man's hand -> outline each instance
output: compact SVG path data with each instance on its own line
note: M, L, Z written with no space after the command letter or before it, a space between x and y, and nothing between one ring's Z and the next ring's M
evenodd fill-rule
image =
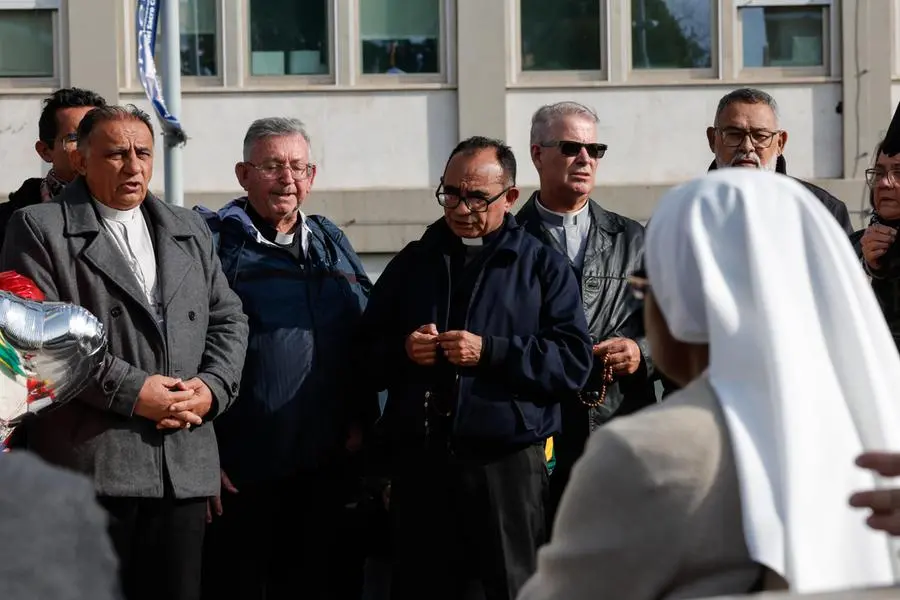
M450 363L460 366L473 366L477 365L481 357L482 349L482 338L467 331L450 331L440 334L437 338L437 343Z
M614 375L621 376L634 374L638 370L641 360L641 354L640 349L635 341L627 338L611 338L593 346L593 354L596 356L606 356L607 364L611 366Z
M436 343L438 331L435 324L431 323L422 326L408 336L405 343L405 347L407 355L410 359L417 364L424 366L430 366L435 364L437 347Z
M187 381L179 381L175 388L182 391L191 391L193 395L188 399L173 403L169 408L169 416L161 420L157 425L157 429L178 428L202 424L202 420L211 409L213 399L211 391L201 379L195 377Z
M897 230L893 228L877 223L869 226L865 231L861 239L861 245L864 259L871 269L876 270L880 268L880 260L895 241L897 236Z
M201 424L202 420L198 415L187 412L181 412L173 413L170 409L173 404L191 399L195 392L189 389L183 389L181 380L157 374L149 376L145 381L138 395L138 399L133 413L159 423L172 419L171 423L178 428Z
M886 532L895 536L900 535L900 489L886 489L858 492L853 494L850 499L850 506L861 508L867 508L872 511L867 520L867 524L874 529ZM900 453L868 452L857 458L856 464L861 467L872 470L885 477L895 477L900 476Z
M207 512L206 519L207 523L212 523L213 513L217 516L222 516L223 510L221 499L221 490L220 494L214 497L209 498L207 504ZM221 488L226 491L233 494L237 494L238 492L237 488L231 482L224 470L221 470Z

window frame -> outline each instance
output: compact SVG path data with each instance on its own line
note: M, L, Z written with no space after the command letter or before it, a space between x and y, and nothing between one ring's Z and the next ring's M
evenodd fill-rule
M840 0L744 0L740 2L732 0L733 42L732 46L733 54L734 78L741 81L767 81L775 79L826 78L836 76L840 63ZM743 62L743 19L740 9L749 8L764 8L766 7L800 8L809 7L821 7L824 13L823 22L823 65L807 67L744 67Z
M51 12L51 29L53 44L53 74L49 77L6 77L0 76L0 92L9 91L59 89L62 80L63 50L66 41L64 33L63 8L61 0L0 0L0 14L5 11L38 10Z
M341 39L338 31L337 4L336 0L326 0L326 25L329 67L329 73L323 74L296 75L292 74L278 75L252 75L252 50L250 42L250 26L251 0L240 0L239 10L241 14L240 44L242 57L242 73L243 85L238 87L246 89L261 88L297 88L334 86L337 80L337 72L339 63L338 56L339 49L337 41Z
M900 81L900 0L893 0L891 4L891 21L893 24L892 30L893 34L892 81Z
M351 32L349 43L355 45L355 50L349 51L353 61L352 71L355 83L371 88L383 87L395 89L424 84L450 84L452 80L450 70L451 58L454 48L453 41L456 36L455 19L456 21L455 3L450 0L438 0L439 20L439 58L439 73L411 73L405 74L363 73L363 55L361 25L360 0L350 0L350 9L352 17Z
M510 33L512 53L509 60L510 64L509 87L551 87L608 82L610 78L612 39L610 24L614 22L610 15L611 5L617 0L595 0L599 5L599 21L597 25L600 31L600 68L593 70L568 70L526 71L522 70L522 35L521 0L514 0L510 14Z
M625 0L622 23L623 29L624 46L623 50L627 76L628 81L639 83L680 83L699 80L712 81L719 79L721 59L722 22L724 11L720 0L709 0L711 12L710 50L711 58L711 67L698 68L635 69L633 65L632 41L633 29L631 25L633 21L630 0Z
M134 18L137 6L137 0L127 0L121 25L123 32L122 43L125 60L120 60L120 93L143 93L137 63L137 43ZM216 13L216 58L217 74L212 76L181 76L182 91L193 91L199 89L221 88L224 84L224 54L225 34L223 0L214 0ZM155 57L157 72L161 73L164 66L160 45L156 47L157 53ZM158 35L162 25L161 20L157 30Z

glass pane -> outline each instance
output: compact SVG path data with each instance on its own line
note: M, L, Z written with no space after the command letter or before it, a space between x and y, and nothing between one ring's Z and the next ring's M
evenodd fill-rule
M329 53L327 0L250 0L250 66L252 75L263 76L327 74L329 70Z
M713 13L711 0L631 0L632 31L632 68L640 69L710 68L712 64L712 45Z
M52 16L52 10L0 10L0 77L40 77L49 78L54 76L54 46Z
M825 8L820 6L810 7L757 7L740 9L742 22L743 44L743 67L799 67L824 66L824 42Z
M360 33L362 48L363 73L440 73L439 37L440 33L440 0L360 0Z
M597 70L602 69L600 31L600 0L521 0L521 15L522 71Z
M180 0L179 7L180 35L182 75L189 76L214 76L218 74L217 63L217 27L216 0Z

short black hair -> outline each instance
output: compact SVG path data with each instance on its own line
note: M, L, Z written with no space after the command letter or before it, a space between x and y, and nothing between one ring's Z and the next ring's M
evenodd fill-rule
M155 138L151 117L132 103L124 106L110 105L94 108L86 114L80 123L77 130L77 146L79 150L84 149L92 132L100 123L119 120L135 120L144 123L150 131L151 139Z
M718 127L720 114L729 106L734 103L757 104L765 104L770 107L775 115L776 119L778 118L778 107L774 98L769 94L762 90L754 88L739 88L727 94L720 99L717 108L714 121L714 125Z
M43 101L44 105L39 120L39 139L45 143L52 149L59 132L59 127L57 117L57 112L63 109L81 107L102 107L107 105L106 99L92 91L75 87L58 89Z
M482 136L474 136L461 141L453 150L448 159L447 163L456 155L460 153L470 155L482 150L491 149L495 150L496 158L506 178L508 187L516 185L516 160L512 149L501 140L489 138Z

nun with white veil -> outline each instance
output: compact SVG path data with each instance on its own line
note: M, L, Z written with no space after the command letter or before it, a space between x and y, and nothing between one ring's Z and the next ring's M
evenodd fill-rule
M802 593L895 585L899 581L892 539L865 526L865 516L848 505L850 491L883 486L876 475L853 464L863 450L900 451L900 360L881 312L848 239L820 202L798 183L780 174L729 168L676 187L664 196L649 226L645 246L647 276L632 278L635 292L644 296L646 333L659 369L683 388L661 404L613 421L593 434L564 494L551 541L539 553L538 569L520 593L519 600L643 600L697 598L781 588Z

